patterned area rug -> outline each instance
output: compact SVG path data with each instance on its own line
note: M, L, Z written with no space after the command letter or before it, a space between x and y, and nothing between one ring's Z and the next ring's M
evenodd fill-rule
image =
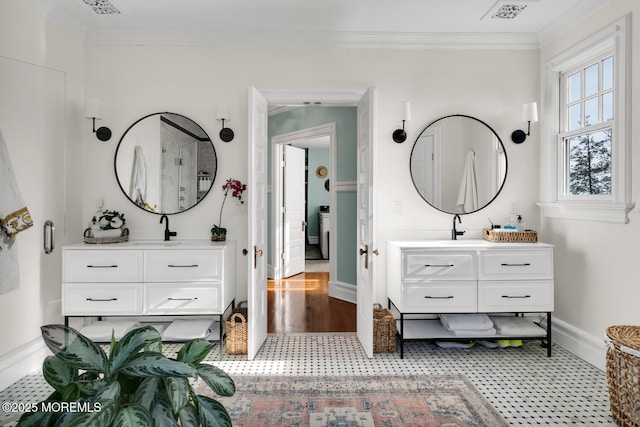
M464 375L426 375L422 376L310 377L247 377L233 376L236 386L236 393L233 397L221 398L214 396L207 386L201 383L196 384L196 392L214 397L222 403L228 411L235 426L255 427L259 426L364 427L387 426L391 427L460 426L485 426L496 427L509 425Z

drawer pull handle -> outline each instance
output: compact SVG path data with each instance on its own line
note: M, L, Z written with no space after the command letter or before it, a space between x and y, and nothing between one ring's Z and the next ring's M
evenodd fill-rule
M425 267L427 267L432 268L430 267L437 268L441 268L448 267L446 268L454 267L454 265L452 264L436 264L432 265L430 264L426 264Z
M177 265L169 264L168 267L171 268L196 268L200 265L197 264L187 265Z
M119 266L117 265L87 265L87 268L116 268Z
M520 267L525 266L529 266L532 264L528 263L513 264L507 263L502 263L501 266L508 266L506 267L515 266Z
M443 297L437 296L426 296L423 298L430 299L452 299L455 297L453 296L441 296Z
M87 301L98 302L105 302L116 301L119 299L117 298L116 298L98 299L94 298L86 298Z
M197 297L189 298L178 298L168 297L167 299L170 301L193 301L198 299Z
M524 299L529 298L532 296L530 295L514 296L506 295L502 295L502 298L515 299Z

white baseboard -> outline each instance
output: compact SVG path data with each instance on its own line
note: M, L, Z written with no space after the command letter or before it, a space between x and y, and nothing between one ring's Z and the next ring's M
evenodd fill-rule
M352 284L336 281L331 281L330 279L329 284L328 295L331 297L346 301L352 303L357 304L357 297L356 286Z
M596 337L561 320L552 318L552 341L567 350L604 372L606 368L606 350L604 337Z
M37 370L42 368L42 364L46 356L51 354L40 336L4 356L0 357L0 391L5 389L23 377Z

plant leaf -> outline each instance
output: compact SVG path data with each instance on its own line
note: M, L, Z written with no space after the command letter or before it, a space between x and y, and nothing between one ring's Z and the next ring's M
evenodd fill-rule
M179 378L170 377L166 378L163 378L164 387L166 392L166 396L171 407L173 415L177 415L182 408L187 404L189 397L189 381L185 378Z
M169 406L168 407L168 403L162 400L159 400L152 410L151 413L152 418L154 427L176 427L178 426Z
M42 372L45 379L55 390L60 391L64 389L69 384L78 380L78 371L65 362L60 358L53 356L47 356L43 363Z
M75 368L93 372L104 372L107 365L107 357L104 351L95 343L82 335L74 329L63 325L46 325L41 327L42 336L49 349L57 356Z
M121 366L138 353L142 349L146 346L156 341L161 341L161 335L156 329L151 326L147 326L135 329L130 331L118 342L113 347L113 349L110 355L110 368L109 372L113 375L118 371Z
M213 344L203 339L193 339L182 346L177 356L177 360L182 362L196 365L203 361L209 353L213 347Z
M109 383L107 380L103 379L79 381L75 383L78 387L79 391L85 396L91 396L95 395L98 391L108 385Z
M228 413L222 404L215 400L205 396L197 395L196 398L198 402L200 419L203 427L232 427L232 423Z
M66 386L62 392L61 400L67 402L78 401L83 397L81 392L78 387L77 383L71 383Z
M179 412L179 419L181 427L199 427L200 425L195 407L190 404L186 404Z
M158 377L146 377L142 382L135 392L134 395L134 401L146 408L149 412L156 401L160 392L161 379Z
M138 404L131 404L118 412L111 427L133 427L137 426L142 427L153 427L151 415L147 409Z
M78 412L74 414L64 423L64 427L112 426L111 425L118 411L118 406L116 400L99 400L94 403L99 405L100 409L92 412Z
M228 374L221 369L215 366L206 364L199 364L197 367L197 373L215 393L221 396L232 396L235 392L235 383Z
M44 412L27 412L22 415L15 427L34 427L47 426L53 414Z
M110 383L101 389L95 394L94 399L97 400L116 400L120 397L121 387L117 381L113 381L115 382Z
M151 352L146 353L139 353L121 366L120 371L124 372L130 375L139 377L160 376L189 377L194 377L198 374L195 368L184 363L169 359L159 353Z

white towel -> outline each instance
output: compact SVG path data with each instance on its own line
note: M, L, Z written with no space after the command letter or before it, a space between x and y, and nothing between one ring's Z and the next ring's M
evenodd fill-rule
M492 316L491 318L499 335L503 335L520 336L524 337L529 336L537 336L544 332L544 330L532 322L530 318L522 317Z
M141 146L136 145L134 149L134 156L132 170L129 193L130 198L139 206L144 207L147 196L147 171L146 160Z
M475 153L472 151L468 151L462 178L459 188L457 203L458 211L462 213L468 212L472 212L478 209L478 198L475 163Z
M98 321L84 327L80 331L81 334L94 341L105 342L110 342L113 334L116 340L120 340L127 332L140 326L140 323L133 321L115 320L113 321Z
M17 248L14 244L16 235L32 226L33 222L18 186L14 171L9 156L8 149L1 131L0 132L0 273L0 295L19 288L19 268Z
M443 326L451 331L485 331L495 327L488 315L482 313L474 314L440 314L439 317Z
M187 320L179 319L172 322L163 333L163 339L167 341L180 341L198 338L205 338L212 333L213 320Z
M458 336L467 338L480 337L485 337L492 336L496 335L496 330L494 327L484 330L465 330L459 329L453 330L449 330L452 334Z

